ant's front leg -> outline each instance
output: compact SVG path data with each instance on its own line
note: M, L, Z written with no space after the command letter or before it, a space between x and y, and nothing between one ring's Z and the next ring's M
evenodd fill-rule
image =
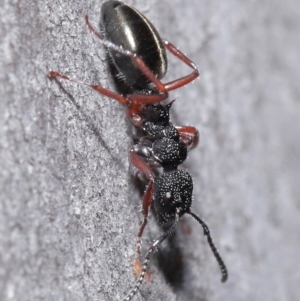
M141 240L143 233L148 221L149 211L152 203L152 199L154 183L154 173L142 157L135 153L134 148L129 153L131 162L140 172L144 173L149 181L143 200L142 212L144 219L138 233L137 237L137 241L136 250L137 256L134 263L134 268L136 277L139 277L141 272L142 266L140 259L141 259ZM150 274L148 274L147 278L150 279Z

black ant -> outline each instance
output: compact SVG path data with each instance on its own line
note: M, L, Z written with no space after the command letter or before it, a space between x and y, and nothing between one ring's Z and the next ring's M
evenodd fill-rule
M166 40L162 40L157 31L147 18L134 8L119 1L111 0L102 4L101 17L101 33L97 32L90 23L86 15L85 20L88 27L101 41L106 48L109 56L116 71L116 80L125 84L131 92L124 96L98 85L81 82L70 78L56 71L50 71L49 78L59 78L87 85L102 94L118 101L127 106L129 116L134 125L143 130L147 135L139 139L139 143L133 146L129 153L132 164L145 175L149 182L143 200L143 222L138 233L137 252L140 259L141 253L141 239L148 217L150 208L153 207L158 224L165 231L149 248L141 267L141 271L135 286L122 301L131 301L137 292L144 279L151 254L155 252L160 244L173 233L181 217L185 214L189 214L202 226L212 251L220 267L222 275L221 281L225 282L228 277L227 269L212 240L208 226L196 215L191 211L193 184L190 173L177 167L186 160L188 150L197 146L199 139L199 133L195 127L176 127L170 122L169 111L174 101L166 105L160 103L168 98L168 92L186 85L198 77L199 73L196 65L173 45ZM167 62L166 49L194 70L188 75L164 84L160 81L167 72ZM157 167L161 167L163 172L157 176L152 170Z

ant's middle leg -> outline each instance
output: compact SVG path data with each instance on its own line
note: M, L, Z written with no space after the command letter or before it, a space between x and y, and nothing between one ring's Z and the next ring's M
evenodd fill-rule
M189 150L193 149L194 148L198 145L200 138L199 132L195 127L189 126L176 126L177 131L178 130L180 137L181 140L185 143Z

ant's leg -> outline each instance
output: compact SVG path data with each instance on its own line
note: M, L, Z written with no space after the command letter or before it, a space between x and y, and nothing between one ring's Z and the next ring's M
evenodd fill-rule
M85 85L95 90L99 93L103 95L116 100L123 104L127 105L128 109L127 113L132 122L135 126L140 127L143 121L143 120L140 115L141 104L136 102L131 101L131 99L126 98L123 96L96 84L91 84L80 81L73 79L70 78L63 74L56 71L50 71L47 76L51 79L55 78L59 78L73 82ZM155 102L154 103L158 102L163 100L163 95L153 95L153 98L148 99Z
M85 17L85 21L90 31L94 34L100 39L102 44L106 47L114 50L126 56L131 58L139 69L149 80L149 81L155 85L157 90L161 94L155 95L151 95L131 94L130 99L139 103L148 103L148 104L160 102L168 98L168 94L167 90L164 85L153 73L139 56L127 50L104 39L102 35L93 28L88 19L87 14Z
M157 95L146 95L134 94L130 95L130 99L140 103L156 103L168 98L168 92L179 88L188 84L194 80L199 76L199 72L197 67L194 63L172 44L168 41L164 41L165 47L175 56L182 61L187 65L193 69L193 72L188 75L167 83L165 84L161 82L145 64L142 59L135 54L132 53L111 43L106 47L110 47L119 52L125 55L130 57L135 62L137 66L144 75L155 85L157 90L161 94Z
M197 66L187 57L178 49L172 44L169 42L165 40L164 42L165 46L168 50L169 51L180 60L193 69L192 73L184 77L175 80L168 83L164 84L166 91L170 91L181 87L186 85L194 80L199 76L199 72Z
M140 112L141 104L136 102L132 102L131 99L126 98L123 96L96 84L91 84L80 81L73 79L72 79L65 75L56 71L50 71L47 76L51 79L55 78L59 78L73 82L85 85L95 90L99 93L103 95L116 100L123 104L127 105L128 107L128 115L131 120L135 126L140 127L143 121L140 115ZM149 101L156 103L161 101L165 98L164 97L163 95L150 95L151 97L146 99ZM142 99L143 97L141 94L140 98Z
M135 153L133 149L131 150L130 151L130 160L133 165L140 171L144 173L149 181L149 183L143 198L143 208L142 213L144 217L143 223L142 224L138 233L137 250L138 257L140 257L141 253L141 238L143 234L144 229L147 223L147 219L149 214L149 210L152 202L153 187L154 181L154 173L153 171L144 160L143 158Z
M131 163L140 171L144 173L146 175L147 179L154 182L154 173L142 157L135 153L134 149L131 149L129 153Z
M153 83L157 85L158 90L165 90L162 84L154 75L141 59L134 54L124 50L117 46L103 39L102 35L96 31L88 21L88 15L85 16L86 23L88 27L101 41L106 47L114 48L117 51L132 58L136 63L140 69ZM129 105L129 100L123 96L118 94L99 85L86 83L84 82L72 79L61 73L54 71L50 71L48 75L49 78L59 78L88 86L95 90L101 94L116 100L123 104ZM136 101L139 103L156 103L160 102L168 97L167 92L163 91L158 95L146 95L134 94L130 95L130 99L134 102ZM138 115L139 111L139 107L134 110L128 112L130 117L134 115Z
M88 17L87 13L85 16L85 21L87 26L89 30L101 40L102 40L103 42L104 38L98 31L96 31L90 23Z
M143 206L142 213L144 217L143 223L140 227L137 237L136 251L137 255L134 263L134 267L135 273L138 278L141 272L141 264L140 260L141 256L141 239L145 228L148 221L149 210L151 206L152 202L152 198L154 182L154 173L143 159L143 158L136 154L133 149L130 152L130 158L131 162L137 169L145 174L148 180L150 180L143 198ZM148 275L147 278L150 279L150 275Z
M143 223L142 224L138 233L138 238L137 245L136 249L138 257L142 256L141 255L141 239L148 220L149 210L151 206L152 202L153 186L153 181L150 181L147 187L146 191L144 195L143 202L142 213L144 217Z
M156 95L146 95L134 94L130 95L130 98L135 101L142 103L155 103L164 100L168 97L168 92L186 85L194 80L199 76L199 72L197 67L194 63L172 44L165 40L164 42L165 46L171 53L190 67L194 70L192 73L186 76L165 84L162 83L145 64L142 59L135 54L116 45L108 41L104 40L103 36L95 30L89 22L87 15L85 19L87 25L91 32L97 36L105 46L114 50L122 54L131 58L135 62L137 66L140 70L151 82L155 84L156 88L161 94L162 99L158 100Z
M178 130L180 137L181 140L185 143L189 150L193 149L194 148L198 145L200 137L199 136L199 132L195 127L187 126L176 126L177 131Z
M75 80L70 78L65 75L55 71L50 71L48 75L48 76L50 79L55 78L59 78L73 82L85 85L89 87L90 87L98 92L103 95L116 100L123 104L124 104L128 105L128 101L125 97L103 87L98 85L86 83L81 81Z
M134 261L134 270L136 278L140 275L142 270L141 257L141 248L142 244L141 241L144 230L148 221L149 210L151 206L152 202L153 186L153 181L150 181L145 192L143 200L143 207L142 212L144 216L144 219L142 225L141 225L137 236L136 251L137 256L136 257ZM150 272L147 272L147 276L146 277L147 281L150 281L151 277L151 276Z

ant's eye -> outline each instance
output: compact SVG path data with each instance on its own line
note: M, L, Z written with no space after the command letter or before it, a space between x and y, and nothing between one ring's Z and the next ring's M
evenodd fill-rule
M166 192L164 196L164 201L168 203L172 201L174 198L173 194L171 193L173 192Z

